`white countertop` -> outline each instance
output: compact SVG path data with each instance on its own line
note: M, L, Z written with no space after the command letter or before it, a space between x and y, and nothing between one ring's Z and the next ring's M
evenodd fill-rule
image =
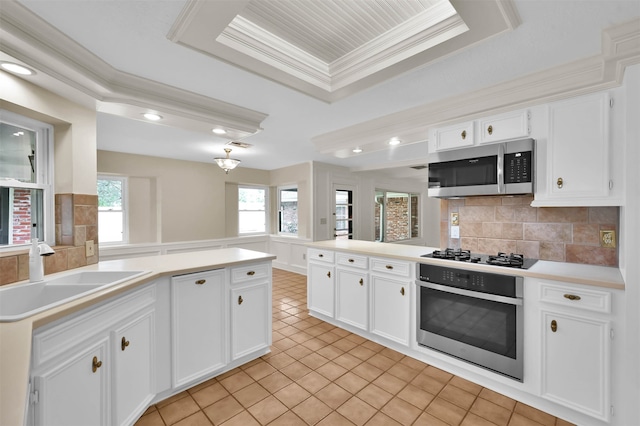
M108 261L56 274L46 275L47 279L79 271L112 270L140 270L151 271L147 274L121 283L89 295L18 321L0 323L0 425L24 425L24 408L27 396L31 351L32 333L35 328L46 324L161 277L179 275L199 271L222 268L251 262L268 261L275 259L275 255L238 248L221 249ZM24 282L9 285L19 285Z
M373 242L356 240L328 240L306 244L312 248L340 251L409 261L413 262L462 267L466 269L492 273L536 278L624 290L625 286L623 278L618 268L610 267L538 260L530 269L508 268L490 265L469 263L459 264L446 260L427 258L421 256L439 248L398 244Z

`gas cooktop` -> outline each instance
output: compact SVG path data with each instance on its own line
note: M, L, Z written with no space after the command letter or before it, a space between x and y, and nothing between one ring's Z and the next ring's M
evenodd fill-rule
M524 269L528 269L536 263L537 259L525 258L522 254L506 253L500 252L495 255L490 255L472 254L469 250L455 249L448 248L443 250L436 250L432 252L421 256L422 257L449 260L472 263L483 263L491 265Z

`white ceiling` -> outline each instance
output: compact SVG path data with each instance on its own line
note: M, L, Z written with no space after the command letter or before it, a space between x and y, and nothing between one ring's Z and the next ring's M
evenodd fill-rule
M425 142L344 158L317 153L311 138L394 113L490 86L531 73L600 53L602 29L640 15L640 2L633 0L512 0L522 23L511 31L497 35L483 42L444 56L426 65L419 66L331 103L323 101L170 40L168 36L188 2L180 0L92 1L62 0L20 0L21 4L123 75L156 82L200 96L202 105L237 106L237 116L251 116L251 122L260 122L261 131L243 139L254 146L248 150L234 149L232 156L243 161L241 166L263 169L274 169L313 160L366 170L398 165L404 170L427 156ZM195 161L213 162L213 156L222 156L225 140L195 125L192 130L149 123L100 112L98 116L98 148L101 149ZM86 97L67 85L56 85L51 77L41 75L41 84L87 104ZM337 46L335 51L318 45L319 40L309 40L309 49L314 49L327 61L352 47ZM302 0L287 2L268 0L247 8L247 16L261 14L258 10L285 3L315 3L320 0ZM480 3L485 0L460 0L450 2L462 8L469 2ZM365 0L345 0L338 3L366 3ZM11 0L1 0L1 8ZM271 25L266 17L263 26ZM101 102L93 102L97 109Z

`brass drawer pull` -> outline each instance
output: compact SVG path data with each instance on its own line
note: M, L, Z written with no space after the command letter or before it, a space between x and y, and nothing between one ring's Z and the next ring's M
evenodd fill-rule
M320 258L323 258L325 256L322 254L318 254L319 259Z
M354 259L348 259L349 264L350 263L353 263L354 261Z
M559 177L557 180L557 186L558 188L562 188L563 186L563 178Z
M202 285L206 283L206 280L204 279L199 279L201 280L196 280L195 283L197 285Z
M243 303L243 299L242 296L239 296L238 299L238 305L241 305Z
M405 290L403 286L400 291L401 295L405 296L403 295L405 295Z
M359 280L359 283L362 287L364 283L364 282L362 278Z
M487 129L488 134L491 135L492 135L493 131L493 129L492 125L489 125Z
M102 366L102 361L98 361L98 360L97 356L94 356L92 362L92 370L94 374L97 370L99 368Z
M248 271L247 274L248 276L252 276L255 275L255 271Z
M463 130L461 134L462 141L463 140L465 140L467 135L467 134L466 130Z
M331 272L329 272L331 271L327 272L327 277L331 278Z
M124 351L130 344L130 343L123 335L121 342L121 350Z
M393 269L393 266L391 265L386 265L386 267L385 265L386 269L391 270Z
M551 323L551 329L553 333L554 331L554 334L557 330L557 324L556 320L552 320Z
M581 297L577 295L569 294L564 294L564 298L574 301L578 301L581 300Z

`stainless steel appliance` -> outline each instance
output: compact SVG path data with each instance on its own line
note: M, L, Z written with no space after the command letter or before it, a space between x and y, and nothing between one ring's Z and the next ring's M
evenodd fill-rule
M445 353L474 364L494 371L519 381L523 380L523 277L466 270L458 268L427 264L418 264L417 297L417 340L419 344Z
M428 168L429 181L428 186L428 195L432 197L445 198L484 195L530 194L534 192L534 170L535 158L534 154L535 142L532 138L502 143L438 152L429 155Z

